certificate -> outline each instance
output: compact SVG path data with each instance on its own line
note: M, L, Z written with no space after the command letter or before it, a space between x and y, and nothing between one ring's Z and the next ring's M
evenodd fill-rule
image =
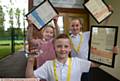
M97 22L100 23L112 14L113 12L109 10L108 5L102 0L89 0L88 2L84 3L85 8L86 8Z
M117 41L117 39L118 27L114 26L91 26L90 39L90 43L89 54L88 59L94 62L100 63L100 64L112 67L114 67L115 55L112 50L115 45L116 47Z
M55 17L58 13L51 3L50 2L49 0L45 1L44 1L37 6L33 9L26 15L29 20L31 20L32 23L39 29L40 29L50 22L51 21L53 17Z
M66 8L84 8L83 4L84 2L84 0L50 0L50 1L55 7ZM33 6L36 6L41 2L45 0L33 0Z

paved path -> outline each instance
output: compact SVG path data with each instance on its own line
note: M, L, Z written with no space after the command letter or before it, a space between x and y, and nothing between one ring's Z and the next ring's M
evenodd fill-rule
M27 60L25 56L25 52L23 51L19 51L21 52L16 53L5 58L1 60L0 61L0 78L24 78L25 77L25 73Z

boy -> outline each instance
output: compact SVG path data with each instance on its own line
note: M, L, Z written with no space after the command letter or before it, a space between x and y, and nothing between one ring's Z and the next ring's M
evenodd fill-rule
M29 56L28 61L26 72L26 77L33 78L35 77L40 79L44 79L48 81L81 81L80 79L83 72L88 72L90 68L90 66L92 66L96 67L96 65L94 65L89 61L81 59L74 57L69 57L69 55L71 52L71 44L69 38L66 34L60 34L54 41L54 46L56 55L56 59L48 61L36 70L35 70L33 74L33 67L32 67L34 63L34 56Z

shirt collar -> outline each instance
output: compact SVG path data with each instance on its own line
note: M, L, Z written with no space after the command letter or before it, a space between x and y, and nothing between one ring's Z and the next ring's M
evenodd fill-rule
M71 38L72 36L73 38L78 36L78 34L76 35L71 34Z
M56 61L55 59L56 65L57 67L65 65L66 66L70 65L69 64L68 58L65 64L63 64L56 59Z
M71 34L71 37L76 37L83 34L81 33L83 32L79 32L77 35Z

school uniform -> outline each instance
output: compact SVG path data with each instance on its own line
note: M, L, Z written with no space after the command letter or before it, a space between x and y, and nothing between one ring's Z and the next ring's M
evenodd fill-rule
M38 53L37 51L38 55L36 58L36 62L37 68L41 66L43 64L48 60L52 60L56 58L55 51L53 45L53 40L52 40L45 42L44 41L40 39L36 39L35 41L34 39L34 44L37 44L38 45L37 50L38 48Z
M90 39L90 32L89 31L88 32L79 33L79 34L77 34L75 37L73 34L70 35L72 42L74 46L75 47L77 48L79 44L80 44L80 50L77 53L73 47L71 54L72 55L72 57L77 57L82 59L88 60L88 51L89 51L89 39ZM84 73L82 74L82 80L81 81L91 81L93 77L91 77L91 74L94 74L92 73L95 70L99 69L99 68L90 68L90 71L88 73ZM81 38L83 39L81 44L80 44ZM80 34L81 34L81 35ZM81 37L82 36L82 37Z
M69 78L70 76L70 81L81 81L80 79L83 72L88 72L90 68L91 62L86 60L81 59L74 57L72 58L71 59L71 67L70 65L71 69L71 72ZM48 81L55 81L54 67L53 64L54 66L54 61L52 60L48 61L46 61L43 65L36 70L34 72L35 77L39 78L40 79L46 79ZM55 67L56 65L56 73L58 77L58 81L67 81L67 79L68 73L67 75L69 66L68 58L65 64L60 63L58 60L55 60L55 65L56 63Z
M88 59L88 50L89 50L89 38L90 36L89 35L90 35L90 32L84 32L84 33L80 33L78 34L76 36L72 34L70 36L73 44L73 48L71 54L72 54L72 57L78 57L82 59L86 59L87 60ZM80 48L79 48L80 50L76 52L76 50L74 48L77 48L79 44L80 45ZM81 35L80 35L81 34ZM82 40L81 40L82 39ZM82 42L81 41L82 41Z

